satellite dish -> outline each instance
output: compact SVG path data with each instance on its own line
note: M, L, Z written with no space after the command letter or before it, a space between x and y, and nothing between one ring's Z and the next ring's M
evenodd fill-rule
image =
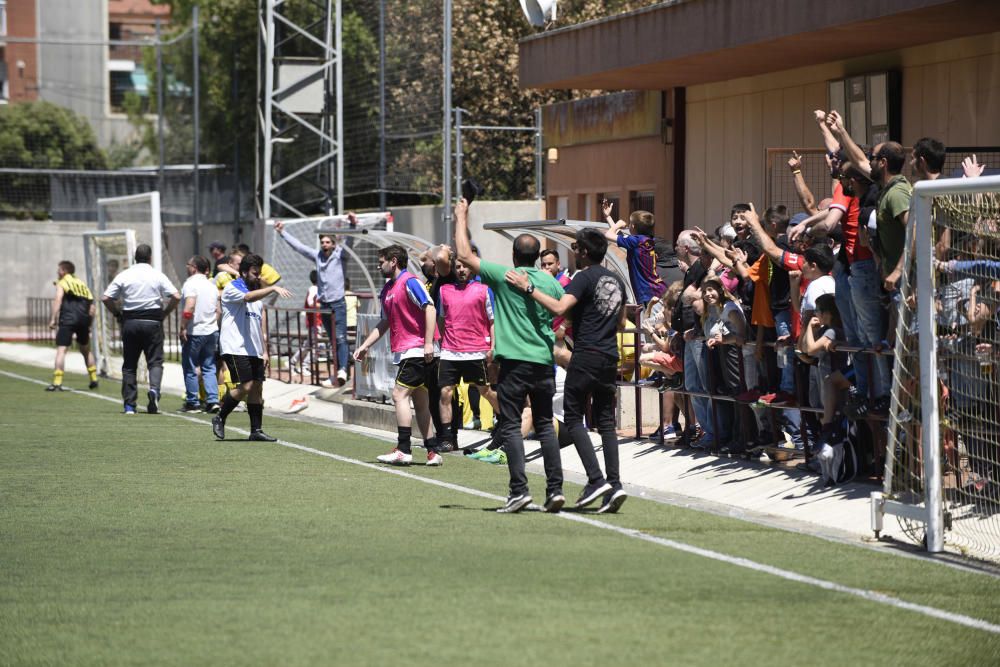
M556 17L556 8L557 0L520 0L523 13L532 25L538 27L544 27L548 22L555 21Z

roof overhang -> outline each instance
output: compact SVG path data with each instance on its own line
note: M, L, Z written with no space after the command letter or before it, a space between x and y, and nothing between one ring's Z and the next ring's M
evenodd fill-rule
M520 40L519 79L521 88L604 90L641 89L657 90L720 81L871 55L893 50L1000 30L1000 2L996 0L785 0L674 0L620 15L542 33Z

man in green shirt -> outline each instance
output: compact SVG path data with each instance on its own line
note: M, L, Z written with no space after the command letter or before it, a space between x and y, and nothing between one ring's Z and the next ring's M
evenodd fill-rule
M500 363L498 390L500 439L506 449L510 478L510 493L501 513L516 513L531 503L525 471L524 445L520 430L521 415L526 398L530 398L534 429L540 439L547 481L545 508L547 512L558 512L566 501L562 493L562 473L560 451L553 424L552 401L555 390L554 361L552 351L555 340L551 313L531 298L531 292L537 288L557 301L564 295L561 286L550 273L534 268L541 252L537 238L527 234L518 235L513 244L513 265L527 273L530 283L528 294L506 283L505 275L511 267L482 260L473 252L468 232L468 202L463 198L455 207L455 239L458 258L492 288L494 296L495 357Z
M895 142L886 142L875 147L869 160L872 180L880 185L881 189L876 210L877 233L882 275L884 280L883 287L886 291L892 293L897 289L902 271L908 212L912 195L912 187L901 173L906 160L906 155L902 146Z

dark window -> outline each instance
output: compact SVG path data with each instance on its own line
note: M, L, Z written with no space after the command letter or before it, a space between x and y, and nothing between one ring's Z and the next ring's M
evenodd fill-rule
M654 206L654 191L632 191L630 194L630 212L641 210L646 211L655 215Z

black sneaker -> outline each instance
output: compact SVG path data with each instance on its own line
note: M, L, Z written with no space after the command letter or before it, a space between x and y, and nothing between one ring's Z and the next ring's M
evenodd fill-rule
M89 382L88 387L89 389L93 390L98 388L99 384L97 380L93 380Z
M220 409L220 405L217 403L210 403L204 407L206 413L214 414L218 413Z
M549 513L558 513L565 504L565 497L559 491L548 495L545 500L544 507L545 511Z
M612 486L602 479L601 481L594 483L588 483L584 488L575 504L576 509L585 507L593 502L602 495L612 490Z
M212 421L212 427L213 433L217 439L221 440L225 440L225 422L220 415L216 415Z
M50 384L44 389L49 392L58 392L65 391L65 389L62 385Z
M147 414L158 414L158 406L159 396L157 391L151 388L147 393L148 400L147 409Z
M889 396L884 396L875 400L872 405L870 411L871 414L879 416L887 416L891 405L891 400Z
M518 513L532 502L531 496L527 494L512 494L508 497L504 506L496 510L497 513Z
M188 413L201 412L201 406L198 404L186 403L182 405L181 412Z
M248 440L251 441L276 442L277 438L274 437L267 434L261 430L255 430L250 433Z
M623 489L615 489L605 495L603 502L597 511L598 514L609 513L616 513L627 499L628 495Z

